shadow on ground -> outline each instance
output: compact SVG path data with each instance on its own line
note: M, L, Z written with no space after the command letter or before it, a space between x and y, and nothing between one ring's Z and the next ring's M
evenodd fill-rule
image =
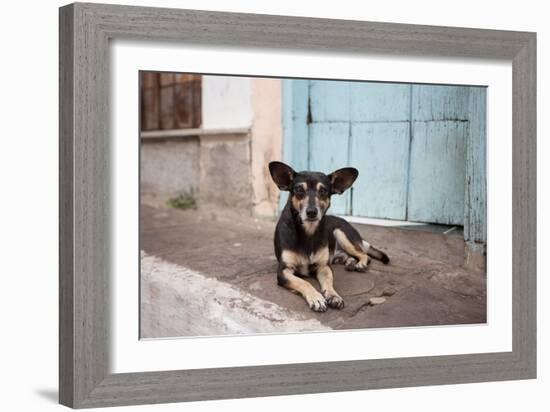
M35 393L44 399L52 403L59 403L59 398L58 391L55 389L37 389Z
M484 272L464 269L464 242L461 235L354 224L366 240L387 252L391 259L389 266L373 260L366 273L348 272L340 265L334 266L336 289L345 299L345 309L317 313L310 311L302 298L278 286L276 282L276 262L273 250L273 235L275 223L225 212L202 210L179 210L142 204L140 219L140 247L142 251L141 288L141 337L186 336L328 329L341 329L486 323L486 277ZM380 304L372 305L372 297L381 297Z

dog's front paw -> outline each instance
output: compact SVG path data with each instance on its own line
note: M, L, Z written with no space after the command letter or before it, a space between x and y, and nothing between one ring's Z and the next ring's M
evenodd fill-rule
M327 304L331 307L335 309L343 309L344 307L344 301L342 297L336 294L327 294L325 295Z
M325 312L327 309L327 302L323 296L318 292L317 292L309 294L310 295L306 296L306 300L311 310L315 311L316 312Z

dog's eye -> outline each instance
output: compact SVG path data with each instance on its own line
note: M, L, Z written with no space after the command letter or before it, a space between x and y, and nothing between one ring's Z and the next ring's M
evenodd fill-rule
M294 195L299 198L303 198L305 196L305 192L303 188L300 186L299 186L294 189Z
M325 188L321 187L319 190L319 194L322 198L323 197L327 196L328 192Z

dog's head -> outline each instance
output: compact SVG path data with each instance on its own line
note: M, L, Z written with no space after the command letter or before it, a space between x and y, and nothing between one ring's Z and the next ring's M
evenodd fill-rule
M330 206L330 202L332 194L341 194L351 186L358 176L358 170L354 168L350 167L339 169L327 175L320 172L314 172L308 171L296 172L289 166L281 162L275 161L269 163L269 170L274 181L281 191L290 191L289 200L290 204L298 214L307 232L314 231Z

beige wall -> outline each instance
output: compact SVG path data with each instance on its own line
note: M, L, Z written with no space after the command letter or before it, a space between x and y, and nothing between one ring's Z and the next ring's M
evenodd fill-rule
M253 211L257 216L276 217L279 195L278 189L272 182L268 169L268 163L273 160L282 160L282 138L283 134L282 113L282 81L278 79L253 78L251 82L252 119L251 138L251 169L253 193Z
M203 76L203 113L205 129L248 128L249 134L213 135L201 137L201 191L205 193L199 197L205 202L230 205L241 208L251 208L254 215L265 217L275 217L278 209L278 190L271 180L267 166L270 161L282 159L282 81L277 79L215 76Z

